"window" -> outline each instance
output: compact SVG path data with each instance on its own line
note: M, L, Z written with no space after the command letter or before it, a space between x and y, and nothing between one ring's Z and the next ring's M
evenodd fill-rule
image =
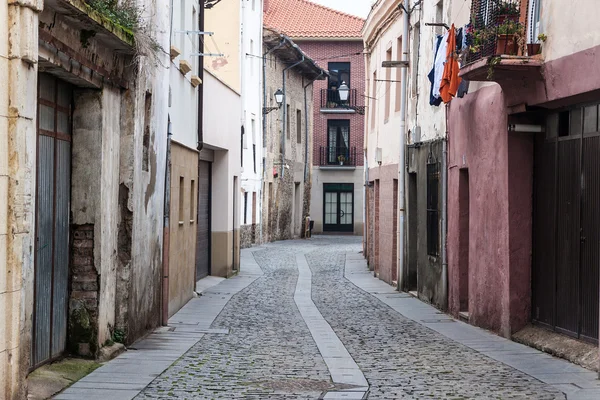
M413 35L412 59L413 59L410 71L411 71L412 88L412 92L413 96L418 96L418 90L419 60L420 38L420 24L416 23L413 29L414 34ZM399 111L401 109L398 103L395 110ZM400 78L397 79L400 80Z
M195 219L195 212L194 214L195 208L195 200L194 202L195 196L195 181L191 179L190 196L190 223L193 223Z
M254 225L256 224L257 206L257 201L256 192L253 192L252 195L252 224Z
M247 223L247 218L248 200L248 192L244 192L244 207L243 224L246 225Z
M243 169L243 157L244 151L242 151L246 148L245 141L245 129L243 125L241 126L240 143L241 147L240 155L241 159L240 160L241 164L240 164Z
M402 90L402 85L400 84L401 78L401 72L402 68L396 68L396 79L395 88L396 98L395 111L398 112L400 111L401 96ZM396 50L396 60L402 60L402 37L398 37L396 45L397 49ZM414 40L417 40L418 33L415 33ZM413 61L413 65L418 62L418 60Z
M291 124L290 122L291 118L290 111L290 106L289 103L286 107L286 135L287 139L290 139L290 128Z
M186 29L186 0L181 0L180 3L180 10L179 8L180 16L180 30L185 31ZM183 55L184 53L185 55L185 42L187 35L185 34L178 34L180 42L180 49Z
M373 129L375 126L377 110L376 106L377 106L377 74L376 70L373 74L372 88L371 101L372 104L371 109L371 123Z
M328 149L327 153L328 155L327 162L330 164L336 164L341 161L342 157L344 162L350 162L349 131L350 120L328 120Z
M437 3L436 8L436 15L435 22L438 23L443 23L443 1L441 0ZM443 35L443 27L439 26L435 26L435 31L436 35Z
M333 90L337 90L344 81L350 88L350 62L329 62L328 65L330 75L328 83L328 89Z
M528 21L528 29L529 43L538 43L537 36L541 33L540 14L541 8L541 4L542 0L529 0Z
M296 113L296 122L297 138L297 142L299 145L302 141L302 121L301 110L297 110Z
M180 177L179 184L179 209L178 218L180 225L183 224L184 220L184 177Z
M145 105L143 141L142 167L142 171L149 172L149 162L150 128L151 116L152 94L149 92L147 92L145 98Z
M389 119L390 114L391 100L391 74L392 68L385 68L385 80L386 78L385 86L385 101L384 120L386 124ZM392 61L392 50L390 47L386 52L386 61Z
M254 76L254 42L251 38L250 43L250 52L251 56L247 58L249 60L250 66L250 75L253 76Z
M198 34L193 33L190 36L192 43L193 48L191 53L200 53L198 44L199 38ZM195 7L192 7L192 30L198 31L198 19ZM192 75L198 74L198 66L200 58L198 57L192 57Z
M439 217L438 202L439 180L439 163L429 161L427 165L427 254L431 256L439 256Z
M253 165L253 170L255 174L257 170L256 165L256 126L255 119L252 119L251 122L252 135L252 139Z

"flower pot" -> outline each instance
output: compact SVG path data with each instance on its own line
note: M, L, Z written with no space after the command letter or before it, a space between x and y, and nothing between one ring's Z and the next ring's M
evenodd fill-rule
M518 48L517 39L514 34L499 34L497 39L496 50L496 55L518 55Z
M343 165L345 163L343 161L339 161L339 165Z
M541 49L541 44L539 43L533 43L531 44L527 44L527 54L528 56L532 56L540 53Z

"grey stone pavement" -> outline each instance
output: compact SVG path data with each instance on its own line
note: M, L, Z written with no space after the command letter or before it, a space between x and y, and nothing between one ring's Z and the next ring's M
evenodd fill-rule
M600 399L600 385L595 373L459 321L404 293L400 293L372 276L361 253L361 238L326 236L304 241L277 242L242 252L240 275L203 290L201 297L193 299L169 321L169 326L160 329L134 345L125 353L92 373L54 398L59 399L376 399L566 399L583 400Z

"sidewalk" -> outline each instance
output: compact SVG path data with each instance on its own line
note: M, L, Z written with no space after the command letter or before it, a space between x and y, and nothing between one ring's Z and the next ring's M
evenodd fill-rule
M391 286L373 276L362 254L348 253L346 257L345 277L358 287L374 296L402 315L488 357L501 362L556 388L566 394L568 400L600 400L600 383L596 373L527 346L509 340L479 328L457 320L446 314L406 293L399 293Z
M242 251L241 260L243 267L238 275L204 291L200 297L192 299L177 313L169 321L169 326L158 328L146 338L130 346L126 352L91 373L54 398L58 400L129 400L134 398L147 386L193 346L206 335L223 334L218 330L209 329L214 320L233 296L245 288L263 274L251 253L261 248L255 248Z

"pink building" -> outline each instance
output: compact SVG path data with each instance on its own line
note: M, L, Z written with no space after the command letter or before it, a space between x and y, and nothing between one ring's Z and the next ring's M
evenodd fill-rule
M315 61L331 75L328 79L314 82L314 108L313 162L310 217L315 222L313 233L330 232L344 232L363 235L363 163L365 71L361 30L365 20L304 0L265 0L264 26L280 31L290 37ZM344 94L339 91L340 87L344 90L346 85L349 89L348 98L344 101Z

